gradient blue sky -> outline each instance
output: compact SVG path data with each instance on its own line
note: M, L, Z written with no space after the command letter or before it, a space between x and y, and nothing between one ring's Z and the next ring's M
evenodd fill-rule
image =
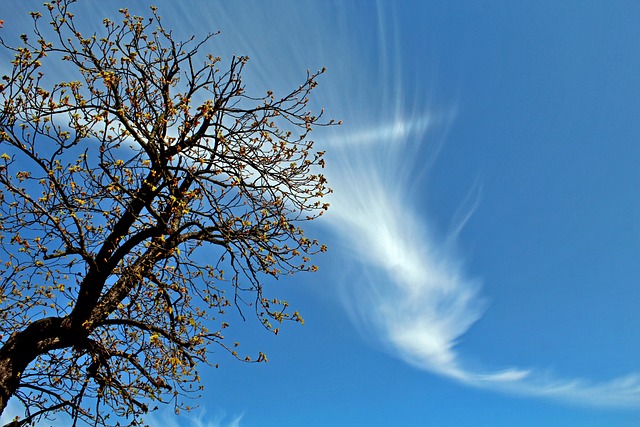
M200 412L177 419L165 411L150 417L151 425L209 427L318 426L640 426L640 194L640 3L633 1L277 1L160 1L154 2L167 25L184 37L222 30L208 47L215 55L249 54L248 88L284 90L301 82L307 69L328 68L312 102L345 125L314 133L319 146L328 151L328 175L335 189L332 211L309 231L328 243L329 253L318 260L320 272L273 284L273 293L285 297L306 318L305 326L289 325L275 338L250 319L233 330L246 352L266 351L269 364L238 364L220 352L220 368L201 370L206 389ZM124 5L146 15L146 1L80 2L75 13L89 28ZM3 2L4 37L26 31L29 18L24 14L40 1Z

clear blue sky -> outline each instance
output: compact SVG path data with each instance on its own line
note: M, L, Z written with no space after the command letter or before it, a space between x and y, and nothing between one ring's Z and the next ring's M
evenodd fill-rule
M249 54L248 88L285 90L304 80L306 69L328 68L312 102L345 125L314 133L317 144L328 152L328 174L335 189L332 211L310 230L331 248L319 261L320 272L273 284L273 293L284 297L305 316L305 326L289 324L276 338L250 320L234 330L247 352L266 351L270 363L253 365L240 364L220 353L220 368L201 370L206 389L199 412L177 419L162 411L149 420L157 426L256 427L287 425L312 427L393 426L640 426L640 24L640 3L633 1L293 1L160 1L155 2L166 26L185 36L222 30L209 47L216 55ZM80 0L76 13L88 27L124 5L146 14L146 2L99 2ZM4 34L25 32L26 12L39 1L3 2Z

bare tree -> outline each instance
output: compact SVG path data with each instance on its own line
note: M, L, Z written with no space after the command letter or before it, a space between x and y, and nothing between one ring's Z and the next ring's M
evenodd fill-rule
M226 309L253 310L266 328L274 333L284 320L303 321L297 312L289 310L285 301L265 297L262 286L271 279L301 271L314 271L310 256L327 248L306 237L300 225L321 215L328 206L320 199L330 191L321 172L323 153L315 151L308 135L314 126L328 125L307 109L308 97L320 73L308 73L303 83L285 96L247 94L240 76L248 58L234 56L226 68L219 57L198 54L212 34L200 42L175 40L152 6L150 18L134 17L124 8L120 25L105 18L103 33L85 37L76 26L70 8L74 0L45 2L53 38L46 40L40 12L33 12L34 32L17 47L1 44L15 54L10 74L2 77L0 96L0 410L4 410L10 397L20 400L26 408L25 416L13 425L26 425L63 411L77 421L99 425L137 423L153 402L171 402L181 409L180 396L200 390L197 365L208 361L213 344L218 344L242 359L222 334L227 325ZM67 66L79 79L45 85L48 60ZM262 352L248 361L267 360Z

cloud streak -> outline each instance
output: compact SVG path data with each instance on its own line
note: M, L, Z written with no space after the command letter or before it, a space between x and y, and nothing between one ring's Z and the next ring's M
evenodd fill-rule
M165 410L158 413L150 414L145 420L153 426L164 427L240 427L244 415L242 414L237 416L229 417L222 411L218 412L215 416L209 416L204 409L192 412L183 412L179 415L174 414L173 411Z
M640 375L634 374L599 383L583 379L564 379L530 369L514 368L480 371L467 367L457 345L463 336L482 315L485 308L479 281L467 277L452 248L455 238L464 221L453 228L452 235L439 239L431 232L427 216L413 212L407 189L412 187L412 168L405 153L414 153L416 141L426 140L430 127L424 123L438 124L425 115L416 123L406 123L399 114L394 122L379 128L366 127L366 131L343 135L334 143L339 155L329 173L335 192L328 224L333 227L342 241L342 250L351 254L358 267L343 292L344 304L358 325L370 336L382 336L381 342L396 356L419 369L450 378L467 385L510 393L551 398L573 403L600 406L640 406ZM461 216L465 221L471 212Z
M564 378L525 367L491 367L485 370L470 367L458 346L462 338L482 316L487 307L481 292L481 281L468 276L455 250L457 236L479 202L480 188L475 182L446 235L433 228L427 211L417 209L412 199L430 166L434 162L457 112L457 103L445 108L433 106L437 91L437 72L422 69L417 80L431 82L428 88L415 81L406 82L404 70L412 67L409 59L400 57L401 42L394 25L394 11L385 2L377 1L377 7L361 11L349 2L328 3L326 8L314 10L312 24L305 25L296 17L288 20L300 24L307 37L304 42L293 42L287 47L295 54L276 62L273 58L261 62L266 68L278 64L286 69L296 69L311 57L329 69L315 95L319 104L328 107L330 116L344 120L344 126L314 136L319 141L328 140L328 177L334 192L325 224L337 237L337 252L345 270L353 266L341 290L344 306L365 337L379 341L388 352L417 368L470 386L513 394L535 396L592 406L640 406L640 375L635 373L601 383L579 378ZM310 52L309 45L318 47Z

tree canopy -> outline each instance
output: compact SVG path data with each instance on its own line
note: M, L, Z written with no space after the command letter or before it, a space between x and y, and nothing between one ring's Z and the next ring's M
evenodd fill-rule
M212 36L178 42L152 6L148 19L122 9L119 23L104 18L102 31L88 35L80 33L71 11L74 0L46 2L43 12L33 12L34 31L15 47L1 39L2 47L15 55L0 83L0 392L0 410L4 410L10 397L21 401L27 411L16 425L27 425L63 410L77 422L104 425L134 424L158 402L169 402L182 409L181 395L199 392L198 364L212 363L212 348L225 348L239 359L236 344L224 337L228 310L253 311L265 327L276 334L281 321L303 321L285 302L264 292L269 282L283 275L316 270L310 258L327 248L304 234L303 224L320 216L329 205L322 199L330 190L322 173L323 154L308 137L314 126L333 124L308 109L308 97L322 71L307 74L302 83L286 94L249 94L240 76L249 58L234 55L227 63L215 55L201 53ZM52 83L46 74L50 67L68 67L72 80ZM260 352L246 361L266 361Z

